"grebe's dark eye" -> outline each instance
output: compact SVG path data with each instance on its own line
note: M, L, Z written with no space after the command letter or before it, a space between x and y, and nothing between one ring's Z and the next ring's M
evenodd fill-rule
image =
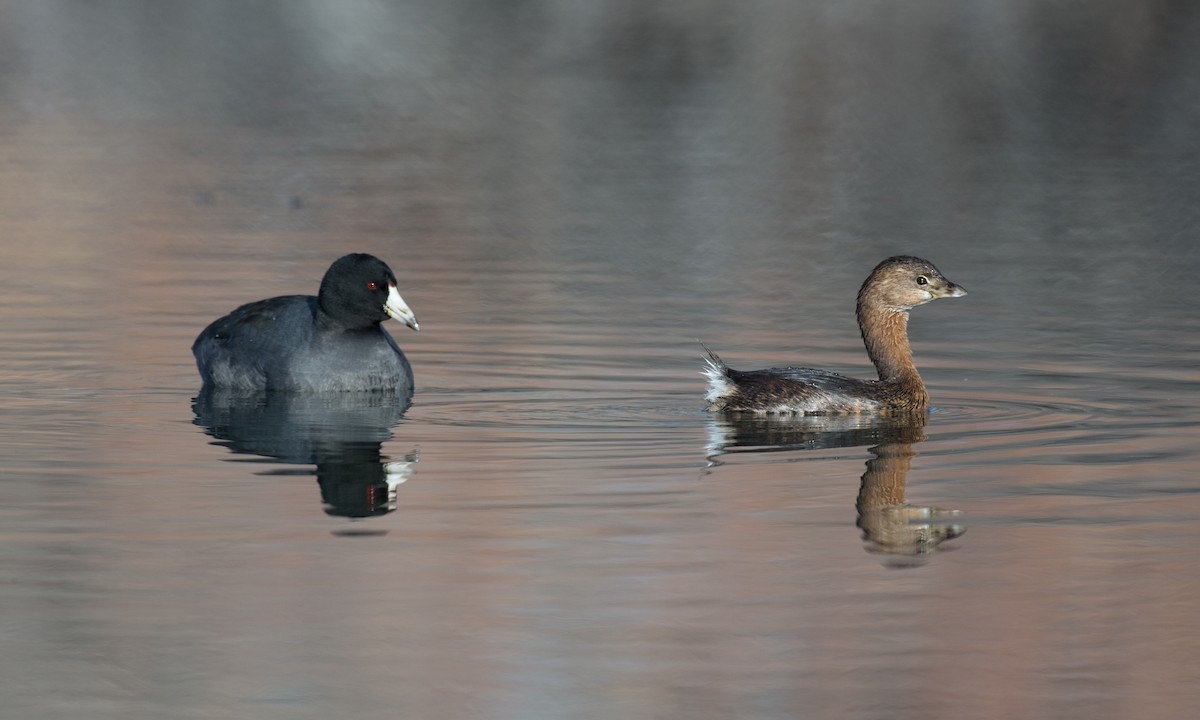
M378 290L379 286L377 282L373 281L368 281L367 286L369 290L374 291Z
M916 281L919 286L923 286L928 284L928 279L924 276L918 276Z

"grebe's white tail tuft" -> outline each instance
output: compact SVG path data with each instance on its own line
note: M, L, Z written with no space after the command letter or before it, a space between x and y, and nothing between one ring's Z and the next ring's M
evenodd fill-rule
M728 376L729 369L715 353L701 343L707 355L705 359L706 367L701 371L708 379L708 391L705 399L710 403L714 403L732 393L735 389Z

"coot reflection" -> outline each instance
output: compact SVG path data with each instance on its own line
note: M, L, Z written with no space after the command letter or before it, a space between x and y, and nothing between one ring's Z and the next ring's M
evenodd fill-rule
M906 481L912 458L917 456L913 446L924 440L925 415L902 418L870 418L863 416L802 417L792 418L753 416L714 416L709 423L710 438L708 452L710 467L721 465L720 457L725 454L751 452L774 452L866 446L873 457L867 461L856 500L857 526L862 530L865 550L887 556L887 564L898 567L921 564L927 556L941 549L941 543L962 536L966 527L951 521L960 511L908 504L906 497Z
M394 461L382 454L382 444L392 436L391 429L399 423L411 402L412 392L399 393L381 392L367 394L244 392L205 388L194 401L195 424L205 428L207 433L235 453L254 455L283 463L315 466L323 505L327 514L357 519L385 514L396 508L396 488L412 474L416 452Z

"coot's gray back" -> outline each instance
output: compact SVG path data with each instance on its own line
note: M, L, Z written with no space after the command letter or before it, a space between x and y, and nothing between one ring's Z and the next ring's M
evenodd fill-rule
M330 391L383 391L410 392L413 384L411 366L394 340L379 324L390 315L418 330L417 320L398 293L394 275L383 262L369 255L355 254L343 257L333 264L323 278L319 296L283 296L248 303L210 324L197 338L192 348L204 386L235 390Z

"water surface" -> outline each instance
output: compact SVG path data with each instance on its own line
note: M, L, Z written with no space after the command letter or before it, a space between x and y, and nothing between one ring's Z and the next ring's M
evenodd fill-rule
M21 718L369 718L1186 717L1200 701L1197 446L1200 328L1197 300L1197 19L1167 3L1103 2L1103 8L981 1L907 9L879 3L586 6L567 3L250 4L128 3L115 11L54 2L7 8L0 23L7 60L0 72L0 579L0 697ZM392 265L423 330L390 327L415 367L415 396L354 401L264 398L247 404L202 398L188 346L209 320L250 299L313 291L329 262L348 251L374 252ZM700 339L736 367L803 364L869 377L853 316L854 292L874 263L896 252L924 255L971 294L915 309L910 327L916 355L936 406L922 428L863 422L738 423L704 413Z

